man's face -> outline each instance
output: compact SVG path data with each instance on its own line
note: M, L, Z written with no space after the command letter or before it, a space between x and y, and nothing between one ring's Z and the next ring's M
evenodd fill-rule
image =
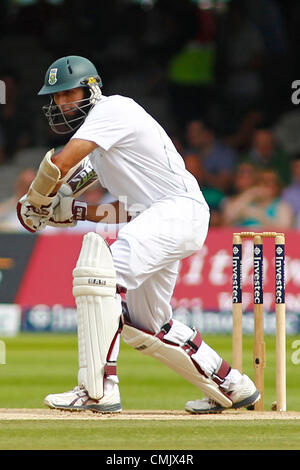
M206 146L211 144L212 140L212 134L209 130L204 127L201 121L192 121L187 125L186 138L189 146L197 148L205 148Z
M270 159L275 148L275 140L273 134L268 130L258 130L255 134L253 140L255 150L262 156Z
M55 104L60 106L62 111L66 115L71 115L75 113L76 111L76 106L75 109L73 103L80 100L84 99L84 92L82 88L74 88L76 89L72 89L59 92L55 93L53 96Z

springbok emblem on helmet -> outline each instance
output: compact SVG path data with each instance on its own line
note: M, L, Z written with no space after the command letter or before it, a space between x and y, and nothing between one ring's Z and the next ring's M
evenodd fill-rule
M50 85L54 85L57 81L57 73L58 69L56 68L52 68L49 73L49 77L48 81Z

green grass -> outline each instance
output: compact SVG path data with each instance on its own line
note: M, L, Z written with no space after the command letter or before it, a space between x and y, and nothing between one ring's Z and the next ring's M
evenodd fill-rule
M71 389L76 385L77 375L77 339L75 335L35 334L28 334L24 333L15 338L6 338L6 365L0 365L0 408L42 408L43 397L49 393L55 393ZM122 396L123 408L130 409L183 409L186 400L195 398L199 395L197 389L155 359L144 355L132 349L122 342L121 351L118 364L118 371ZM299 379L300 365L294 365L291 360L293 337L287 337L287 394L288 410L300 410ZM272 401L276 399L275 388L275 337L266 337L266 349L267 363L265 371L265 410L270 410ZM231 336L208 336L204 339L228 361L231 362ZM252 354L252 338L245 336L244 341L244 372L253 377Z
M0 423L0 449L166 449L300 449L300 421L277 420L239 421L188 420L156 421L104 420L78 421L74 420L36 421L2 421ZM6 338L6 365L0 365L0 408L42 408L44 395L72 389L76 385L77 369L77 339L75 335L35 334L27 334L23 333L15 338ZM118 368L123 409L183 409L186 400L202 397L195 387L182 379L155 359L143 355L122 343ZM288 410L300 411L299 377L300 365L293 364L291 358L293 337L287 337L287 396ZM267 356L267 366L265 372L265 409L270 410L271 404L275 399L275 338L266 336ZM231 336L208 336L203 338L228 361L231 362ZM244 341L244 371L253 377L252 354L252 338L245 336Z
M291 422L287 421L277 421L275 426L272 420L257 422L200 421L196 422L186 421L142 421L107 421L73 421L12 421L0 422L0 449L13 450L27 450L31 449L46 450L70 450L74 449L87 450L154 450L176 449L181 450L267 450L283 449L296 450L300 448L300 421Z

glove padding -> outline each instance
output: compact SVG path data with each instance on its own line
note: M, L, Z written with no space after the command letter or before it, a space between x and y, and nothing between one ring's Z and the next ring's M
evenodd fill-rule
M23 227L27 230L32 233L43 230L46 226L49 219L52 215L55 207L59 201L58 195L54 197L52 203L48 206L42 206L38 208L32 205L32 203L28 201L27 195L24 195L19 201L17 205L17 215L20 222Z
M86 220L87 208L87 204L84 202L74 200L73 197L63 195L65 194L58 193L59 202L54 209L53 214L47 222L48 225L56 227L72 227L76 226L78 220Z
M19 201L17 205L17 214L20 222L25 229L32 233L43 230L48 225L56 227L72 227L76 225L78 220L86 220L87 208L87 204L84 202L76 201L71 197L72 191L66 184L63 184L56 196L52 197L52 203L46 206L37 207L33 206L31 202L28 201L27 195L23 196Z

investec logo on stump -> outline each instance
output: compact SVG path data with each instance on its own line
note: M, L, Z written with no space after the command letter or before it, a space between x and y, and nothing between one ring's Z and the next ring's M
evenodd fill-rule
M240 303L242 302L241 295L242 283L241 274L242 276L241 270L241 266L242 258L241 260L242 253L242 249L241 245L234 245L233 248L233 276L232 283L233 281L232 298L232 302L235 303Z
M263 302L263 254L262 245L260 245L256 244L254 248L254 303L257 304L262 304Z
M275 302L278 304L285 303L285 295L284 282L285 284L284 275L284 245L277 245L276 249L276 253L275 266L276 273L275 280L276 278L276 283Z

